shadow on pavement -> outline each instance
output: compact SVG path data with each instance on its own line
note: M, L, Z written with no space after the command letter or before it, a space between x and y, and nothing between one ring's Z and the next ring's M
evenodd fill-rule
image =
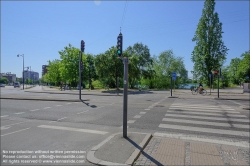
M142 154L150 160L155 164L158 166L165 166L162 164L151 156L145 152L144 152L142 148L132 140L130 138L126 137L125 139L127 140L139 150L140 150Z

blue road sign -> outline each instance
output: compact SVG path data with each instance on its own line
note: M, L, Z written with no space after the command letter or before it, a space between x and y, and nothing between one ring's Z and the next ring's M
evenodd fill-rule
M249 76L246 76L246 79L249 79Z
M209 74L209 78L211 78L212 74Z
M173 72L172 75L172 79L175 80L176 80L176 72Z

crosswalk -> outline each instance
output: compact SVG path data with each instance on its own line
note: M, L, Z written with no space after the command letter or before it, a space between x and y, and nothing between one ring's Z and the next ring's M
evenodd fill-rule
M189 132L200 135L206 135L208 134L213 136L232 137L240 137L244 139L249 139L249 118L232 108L228 106L224 105L218 105L195 103L190 104L181 100L174 103L170 106L161 122L158 127L164 129L180 133L185 133Z

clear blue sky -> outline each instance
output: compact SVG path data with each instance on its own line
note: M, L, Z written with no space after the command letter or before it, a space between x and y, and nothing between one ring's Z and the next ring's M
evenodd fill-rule
M69 43L76 47L80 48L80 41L85 40L85 52L90 53L95 55L106 51L112 46L116 46L117 39L120 29L126 1L90 1L40 1L20 1L1 1L1 72L10 72L16 74L18 78L22 76L22 57L17 58L17 54L24 54L25 58L25 66L31 66L32 70L38 72L41 78L42 65L48 64L48 60L60 59L58 52L64 49ZM190 72L193 68L193 64L191 60L191 53L195 45L192 41L198 23L201 16L204 3L203 1L155 1L128 1L122 27L123 39L123 49L133 45L138 41L148 46L152 56L157 56L165 50L172 49L176 56L184 57L186 68L189 72L189 77L192 77ZM216 1L216 5L215 10L218 12L220 20L223 24L223 39L225 44L229 49L227 59L225 66L229 64L232 58L239 57L244 52L249 50L249 1Z

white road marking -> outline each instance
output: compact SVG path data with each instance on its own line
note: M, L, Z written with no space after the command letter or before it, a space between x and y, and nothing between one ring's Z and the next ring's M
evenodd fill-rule
M31 128L28 128L24 129L13 132L1 135L2 136L10 135L11 134L19 132L30 129Z
M5 115L1 116L1 118L10 116L8 115Z
M126 122L128 123L133 123L137 120L130 120L128 121Z
M47 109L52 108L50 107L47 107L43 108L44 110Z
M245 115L241 115L229 114L224 115L219 113L214 113L204 112L200 112L186 111L177 111L169 110L166 112L171 113L179 113L194 114L209 115L215 116L230 117L247 117Z
M153 106L149 106L148 108L153 108Z
M61 105L56 105L56 107L63 106Z
M143 109L146 110L151 110L149 109Z
M90 110L88 110L81 112L77 113L77 114L81 114L89 111Z
M38 111L40 109L35 109L33 110L28 110L31 111Z
M140 118L141 116L142 115L137 115L132 118Z
M67 103L67 105L68 105L73 103Z
M66 117L62 118L57 120L58 121L68 118Z
M1 130L9 129L11 126L2 126L0 129Z
M250 146L248 142L244 141L238 142L233 142L222 140L213 139L205 138L200 138L196 136L187 135L181 134L175 134L163 133L155 132L153 135L153 136L164 137L179 139L186 140L198 141L203 142L214 143L227 145L240 147L249 148L249 146Z
M122 126L119 128L123 128L123 124ZM126 127L129 128L129 126Z
M223 113L236 114L240 114L240 112L236 111L232 111L218 110L206 110L202 108L198 109L193 109L189 108L191 109L187 108L169 108L169 110L179 110L177 109L181 110L190 111L202 112L217 113Z
M211 111L209 110L214 111L214 110L229 111L234 111L234 109L223 109L221 108L215 109L201 108L202 107L198 108L197 106L197 108L183 107L171 107L168 109L175 110L173 109L187 110L198 110Z
M215 120L219 120L238 122L245 122L249 123L249 119L235 119L223 117L222 118L214 117L198 116L192 115L188 115L172 114L165 114L165 116L170 117L175 117L179 118L177 117L192 118L200 119Z
M7 127L18 124L25 123L30 121L32 120L28 120L28 121L21 122L8 125L4 126L1 127Z
M194 124L208 125L212 126L225 127L233 127L240 128L249 129L249 125L234 124L224 123L211 122L201 121L188 120L182 119L165 118L164 118L163 119L162 121L173 122L185 123Z
M54 129L63 130L72 131L83 132L88 133L99 134L104 135L108 133L109 132L94 130L85 129L73 128L69 127L53 126L45 125L41 125L37 127L42 128Z
M97 107L97 109L100 108L106 107L104 106L99 106L101 107Z
M182 104L173 104L170 106L183 107L196 107L209 108L221 108L218 106L204 105L202 105L198 104L192 105L187 104L187 105L184 103L180 103Z
M239 131L226 130L220 129L203 128L199 127L186 126L178 125L162 124L159 125L160 128L175 129L189 131L203 132L207 133L224 134L229 135L242 136L249 137L249 132Z
M17 113L13 113L16 114L22 114L26 112L19 112Z
M230 100L229 101L234 103L238 105L243 105L243 104Z
M172 106L169 108L184 108L195 109L199 109L212 110L216 110L220 109L218 110L223 109L218 107L211 108L213 107L205 107L199 106L201 107L195 106Z
M141 112L138 114L145 114L147 112Z

